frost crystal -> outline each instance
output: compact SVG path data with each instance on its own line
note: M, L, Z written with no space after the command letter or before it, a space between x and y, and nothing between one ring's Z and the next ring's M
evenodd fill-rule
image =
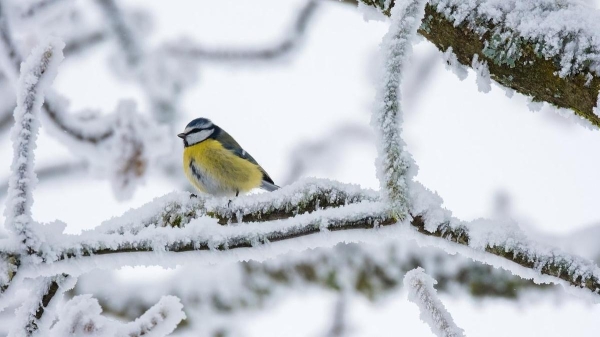
M140 317L134 321L126 324L101 316L102 310L97 300L88 295L81 295L75 297L64 305L59 314L60 319L50 331L50 337L85 336L101 337L126 336L131 337L144 336L163 337L174 331L180 321L186 318L181 304L178 298L173 296L164 296L159 302Z
M408 291L408 299L419 307L421 320L429 325L434 334L439 337L455 337L464 336L463 330L457 327L451 316L437 296L437 293L433 286L438 283L432 277L425 273L423 269L419 267L406 273L404 280L404 284Z
M504 50L498 51L501 61L514 62L519 55L519 41L527 41L535 45L535 52L545 58L556 58L560 67L559 75L563 78L587 69L600 76L600 23L597 10L579 1L567 0L530 0L526 1L518 0L433 0L429 3L457 26L464 23L475 28L481 36L491 31L493 37L506 41ZM503 29L490 30L499 23ZM490 23L489 27L480 23Z
M458 60L456 54L455 55L451 46L442 54L443 59L446 64L446 69L451 70L461 81L465 79L468 75L468 71Z
M378 133L378 145L379 155L377 161L377 171L384 197L391 206L392 215L396 218L403 219L407 217L409 209L408 185L415 173L413 161L409 153L404 150L405 144L401 137L402 113L400 103L400 84L403 67L412 52L412 41L424 15L425 0L415 0L415 1L397 2L392 9L392 21L388 32L383 39L381 50L383 57L383 67L382 78L377 91L375 112L372 117L372 124Z
M476 80L479 92L487 93L491 91L491 84L490 73L486 61L480 62L478 54L474 54L472 61L472 67L476 73Z

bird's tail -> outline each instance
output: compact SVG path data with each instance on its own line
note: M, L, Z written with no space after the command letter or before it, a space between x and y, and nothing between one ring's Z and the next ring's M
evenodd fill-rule
M265 190L270 192L279 189L280 187L276 185L269 182L263 180L261 186L261 188Z

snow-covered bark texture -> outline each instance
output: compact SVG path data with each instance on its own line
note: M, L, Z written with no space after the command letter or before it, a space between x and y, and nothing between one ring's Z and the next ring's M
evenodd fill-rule
M349 242L362 242L394 237L416 240L419 244L439 247L451 253L458 252L475 260L511 271L515 275L541 283L554 283L564 285L582 295L588 294L593 301L598 301L597 295L600 291L600 271L592 262L536 243L529 239L512 224L479 221L468 223L452 218L449 212L441 209L441 199L414 182L411 192L413 220L400 226L393 226L397 221L390 217L386 204L366 198L342 207L313 210L317 200L327 200L319 191L335 188L349 195L360 195L354 187L323 181L308 181L285 187L276 192L264 194L264 200L255 203L252 196L239 197L236 207L251 215L243 225L223 226L218 223L222 219L213 212L208 212L205 205L218 204L225 206L229 200L219 199L190 198L188 193L175 193L166 196L80 235L67 235L45 231L45 241L50 248L40 255L48 261L60 261L60 263L42 264L32 268L21 267L20 273L25 277L63 273L78 275L99 267L116 268L126 265L173 265L178 259L163 252L179 252L196 251L209 261L220 256L227 261L254 259L262 260L294 250L302 250L308 247L331 246L343 240ZM284 209L276 209L278 220L263 222L251 222L270 217L269 212L262 214L261 211L269 203L278 204ZM298 244L271 244L276 241L288 241L306 236ZM154 252L150 254L120 254L119 252ZM299 191L312 190L316 193L303 196ZM235 249L235 253L213 254L219 251L230 251ZM108 259L109 254L119 254L117 259ZM365 192L366 197L373 192Z
M85 336L102 337L161 337L166 336L173 332L179 323L186 317L179 299L173 296L163 296L158 303L149 309L141 316L132 322L124 323L101 316L102 310L97 300L88 295L79 295L67 302L61 309L59 313L59 320L49 332L48 337L81 337Z
M436 336L441 337L464 337L463 330L457 327L450 314L446 309L438 297L436 291L433 286L438 282L426 274L422 268L416 268L407 273L404 280L404 284L408 291L408 299L419 307L421 320L427 323Z
M392 10L392 21L388 32L383 39L381 47L383 66L381 72L381 80L377 90L375 111L371 120L378 136L378 148L377 171L384 200L389 204L393 217L399 219L406 219L409 215L409 206L408 186L413 177L416 170L411 156L405 149L405 144L401 137L402 125L402 112L400 102L400 85L403 68L412 53L412 42L423 17L426 1L422 0L398 1Z
M11 132L14 154L11 169L7 202L5 213L7 227L17 235L23 244L23 248L31 252L39 250L40 243L33 229L33 221L31 215L31 208L33 201L32 190L37 180L34 170L34 150L39 128L39 118L40 110L44 100L44 95L56 75L58 65L63 58L62 51L65 44L56 39L50 39L36 47L21 68L21 74L18 85L17 100L17 106L14 113L15 124Z
M528 1L514 0L434 0L430 3L457 26L463 23L475 28L481 36L491 29L480 24L490 22L496 25L490 31L495 36L488 45L488 52L500 61L512 64L520 58L522 40L532 43L536 51L547 58L558 58L560 66L560 77L572 76L578 73L589 71L600 76L600 12L579 1L569 0L532 0Z
M600 126L600 118L593 113L600 87L600 36L599 31L600 11L583 2L575 0L535 0L531 1L509 0L433 0L426 7L426 16L418 32L437 46L444 53L450 46L462 65L471 67L474 55L479 55L479 60L487 62L492 79L503 86L531 97L535 101L548 102L560 108L570 109L596 127ZM388 2L369 0L358 0L367 5L380 8L385 15L390 15Z

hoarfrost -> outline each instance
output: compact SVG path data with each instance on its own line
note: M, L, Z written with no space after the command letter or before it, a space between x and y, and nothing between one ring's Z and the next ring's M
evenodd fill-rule
M472 61L472 67L476 74L476 80L478 87L478 91L485 93L491 92L491 82L489 69L486 61L480 62L479 59L479 54L474 54Z
M13 151L14 155L12 163L7 200L7 206L5 210L6 224L14 233L20 236L25 248L37 250L42 243L38 239L32 228L31 207L33 203L32 191L37 181L34 169L34 151L39 128L39 117L45 94L56 75L58 66L63 58L62 51L65 43L55 38L48 38L32 51L31 54L21 66L21 75L19 79L17 93L17 106L14 112L15 123L11 131L11 139L13 143Z
M126 324L101 316L102 310L97 300L86 294L77 296L68 301L61 309L59 313L59 320L50 331L49 337L87 336L100 337L126 336L131 337L143 336L152 337L160 337L165 336L173 332L181 320L185 319L183 308L178 298L173 296L163 296L159 302L134 321Z
M464 336L463 330L457 327L452 318L452 317L438 297L437 292L433 286L438 283L432 277L425 273L423 269L419 267L407 272L404 279L404 284L408 291L408 299L419 307L420 311L420 317L422 321L428 324L434 334L439 337L457 337Z
M456 54L455 55L451 46L442 54L442 57L445 62L445 66L447 70L450 70L462 81L467 78L468 74L466 67L461 64L458 60Z
M550 0L533 0L529 1L513 0L432 0L431 5L457 26L464 23L475 28L480 35L490 32L499 39L508 39L506 45L510 47L499 57L518 58L518 52L509 48L517 48L520 40L531 42L535 47L535 52L546 58L557 58L560 68L559 75L564 78L578 73L584 70L589 70L600 76L600 23L598 19L599 11L579 1L567 0L562 1ZM501 30L486 27L482 22L491 23L490 27L501 24L503 29Z
M377 89L376 104L371 122L375 129L378 136L378 155L376 167L381 189L385 200L390 206L392 214L397 218L403 219L409 216L409 207L408 186L415 174L416 169L411 156L405 149L405 144L401 137L402 123L402 114L400 102L400 87L402 71L412 52L412 43L424 14L425 1L421 0L396 3L391 12L391 23L388 33L384 36L381 46L381 52L383 56L382 78Z

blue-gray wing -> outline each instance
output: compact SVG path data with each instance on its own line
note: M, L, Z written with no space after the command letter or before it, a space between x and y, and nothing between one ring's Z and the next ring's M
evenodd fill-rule
M225 148L233 152L237 156L251 162L259 167L263 175L263 183L260 187L266 190L271 191L279 188L265 171L249 153L242 149L240 145L228 133L221 129L215 137Z

